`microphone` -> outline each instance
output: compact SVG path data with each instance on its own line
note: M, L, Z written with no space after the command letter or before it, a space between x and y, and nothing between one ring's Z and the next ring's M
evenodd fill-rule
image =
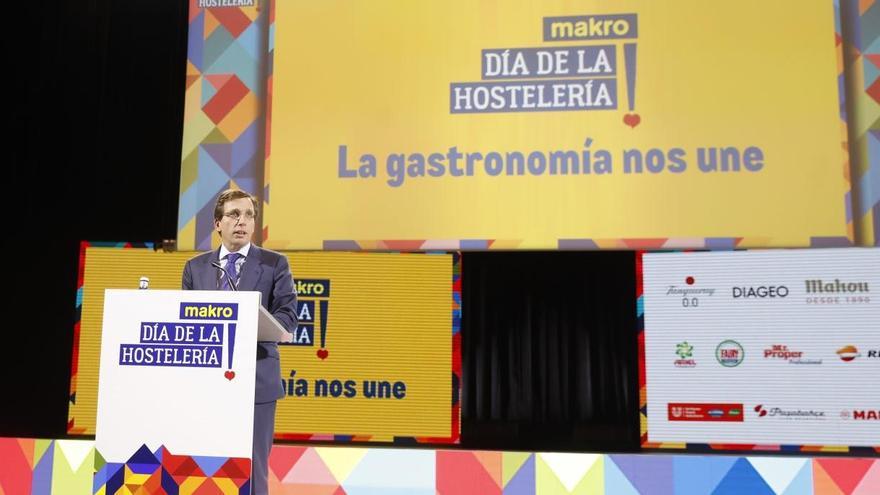
M237 291L237 287L235 282L230 275L222 266L218 261L212 261L211 264L214 267L220 270L227 279L233 291Z

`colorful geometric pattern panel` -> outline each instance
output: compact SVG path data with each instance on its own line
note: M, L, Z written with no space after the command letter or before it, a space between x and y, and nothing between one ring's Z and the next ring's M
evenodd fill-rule
M91 494L94 460L94 442L82 440L57 440L0 438L0 494L5 495L30 494L39 495L62 494Z
M846 90L848 101L845 109L848 116L850 157L852 164L853 205L856 239L858 244L864 246L880 246L880 3L875 0L839 0L842 25L841 35L845 64L845 77L842 82Z
M244 458L174 455L162 446L154 452L143 446L124 463L107 463L97 454L93 484L93 493L97 495L106 495L122 493L214 494L231 495L249 495L251 460Z
M199 1L190 0L188 49L178 225L178 246L186 250L202 250L211 248L214 203L219 192L230 187L240 188L259 196L262 188L264 123L263 114L266 90L266 60L269 16L266 2L254 1L252 6L220 6L199 8Z
M763 494L772 495L880 495L880 458L635 454L546 453L339 447L274 446L269 462L269 486L271 494L353 495L402 494L471 495L561 495L584 494L633 495ZM156 453L142 447L126 464L106 464L95 452L92 441L45 440L0 438L0 495L53 494L245 494L249 493L248 475L250 467L248 460L175 456L162 447Z

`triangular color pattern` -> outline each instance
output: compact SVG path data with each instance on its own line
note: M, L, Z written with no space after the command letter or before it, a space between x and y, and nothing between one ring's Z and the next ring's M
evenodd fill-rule
M340 484L344 482L369 451L365 448L349 448L327 447L315 447L315 452L332 474L335 480Z
M813 462L822 466L823 470L840 489L849 495L861 481L874 462L872 459L856 458L825 458L823 459L815 459Z
M314 448L309 448L298 460L292 468L282 480L283 484L314 485L326 485L337 486L339 483L317 453Z
M809 460L801 458L761 457L750 457L748 460L769 486L777 493L781 493L785 491L789 485L802 470L805 465L809 464Z
M606 457L604 465L604 473L605 493L620 495L639 495L639 493L629 480L610 457ZM661 495L659 492L657 495Z
M542 460L570 493L580 482L586 474L593 466L597 462L603 457L599 454L554 453L539 453L538 458Z
M865 495L880 494L880 460L875 459L872 467L868 471L862 479L861 483L857 486L853 492L853 495Z
M818 493L813 491L813 480L812 463L807 461L800 471L788 485L782 495L796 495Z
M227 457L197 456L193 456L192 458L202 471L204 475L209 477L214 476L218 469L226 463L228 459Z
M59 456L63 458L73 472L77 472L82 466L83 462L87 459L94 448L94 442L82 440L57 440L55 444L61 455L56 457L56 463Z
M844 493L836 484L820 464L816 463L814 459L813 466L813 487L814 493L824 495L844 495Z
M673 458L669 456L618 455L609 456L610 461L616 463L619 469L640 493L672 493L674 488L673 475Z
M496 484L500 487L502 486L502 464L503 460L502 453L498 452L479 451L475 451L474 456L492 478Z
M768 485L746 458L739 458L714 490L712 495L738 495L746 493L753 495L776 495L772 488Z
M534 494L536 475L535 470L535 454L504 453L504 468L503 477L505 480L503 491L504 495ZM512 455L517 456L511 460L510 466L518 466L512 473L512 475L508 475L508 456ZM523 462L518 462L521 457Z
M299 459L308 449L307 447L291 446L276 446L272 448L269 460L269 471L276 476L279 481L284 479Z
M676 456L673 460L673 470L674 490L677 495L697 495L711 493L725 477L737 461L737 457L723 456Z

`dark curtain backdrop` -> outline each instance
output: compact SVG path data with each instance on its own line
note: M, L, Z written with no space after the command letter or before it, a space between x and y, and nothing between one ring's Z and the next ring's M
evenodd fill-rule
M176 236L186 57L188 1L123 0L61 1L17 3L6 18L10 34L4 46L11 62L2 73L13 89L5 93L8 126L13 130L5 142L13 184L4 195L7 245L2 277L7 295L0 347L0 398L0 435L56 438L65 436L75 309L79 240L151 242Z
M462 342L463 354L462 415L464 444L497 448L557 450L636 450L638 446L638 415L635 256L633 252L487 252L462 255Z

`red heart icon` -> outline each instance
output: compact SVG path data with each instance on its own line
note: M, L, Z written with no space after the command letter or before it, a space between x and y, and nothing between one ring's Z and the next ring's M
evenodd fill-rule
M326 359L328 357L329 353L326 349L319 349L316 354L317 354L317 358L318 357L322 360Z
M235 376L235 372L230 370L229 370L224 373L225 378L231 381Z
M636 127L641 121L639 114L626 114L623 118L624 123L632 128Z

